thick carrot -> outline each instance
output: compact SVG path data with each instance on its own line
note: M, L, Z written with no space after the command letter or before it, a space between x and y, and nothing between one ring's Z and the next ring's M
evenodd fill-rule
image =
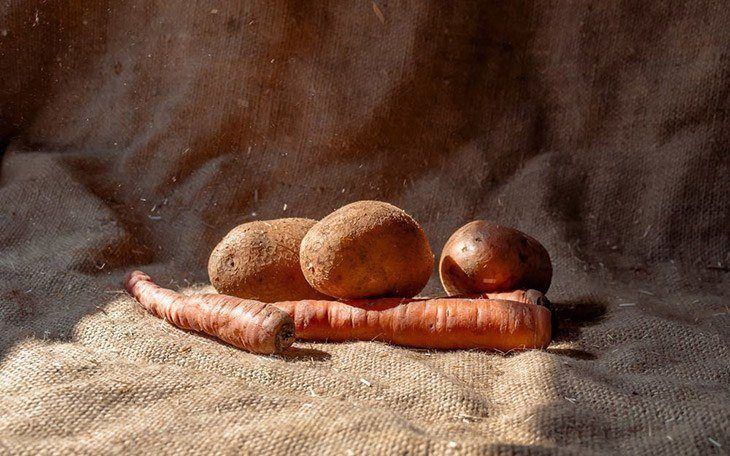
M125 288L147 311L179 328L202 332L220 339L232 345L254 353L271 354L280 352L291 346L294 340L294 325L290 316L275 307L257 301L241 299L225 295L209 294L186 296L156 285L148 275L140 271L132 271L125 278Z
M305 340L329 341L378 340L404 346L439 349L481 349L507 351L518 349L543 348L549 344L551 337L551 312L543 306L514 301L458 298L414 299L385 298L374 300L359 300L344 302L311 300L280 302L273 304L287 312L294 319L297 338Z

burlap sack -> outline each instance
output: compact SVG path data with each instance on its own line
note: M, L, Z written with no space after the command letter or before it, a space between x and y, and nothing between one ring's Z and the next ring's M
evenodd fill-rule
M57 1L0 1L0 143L5 150L0 173L0 454L243 454L482 454L486 453L723 454L730 446L730 412L728 338L728 51L730 19L726 2L311 2ZM238 222L287 216L321 217L340 205L359 199L384 199L405 209L424 225L437 255L452 231L471 219L486 218L520 228L541 240L552 254L556 274L549 295L557 304L561 327L550 349L508 355L463 351L430 353L373 343L297 344L297 350L278 358L255 356L175 328L141 312L119 286L125 271L140 266L168 286L193 292L207 284L205 263L212 246ZM425 294L441 292L435 272Z

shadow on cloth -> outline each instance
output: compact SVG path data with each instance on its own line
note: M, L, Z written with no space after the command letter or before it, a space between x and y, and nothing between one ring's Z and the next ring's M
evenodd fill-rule
M600 322L606 313L608 307L606 302L593 298L578 299L553 303L553 312L554 330L553 341L558 342L573 341L579 338L582 327L591 326Z
M570 342L577 340L580 336L583 328L597 324L604 318L607 310L607 303L593 298L585 298L553 303L553 343ZM548 347L547 352L580 360L592 360L597 359L598 355L582 349L569 347L565 348Z
M25 340L35 339L49 341L68 342L72 340L75 328L84 318L97 314L108 314L104 307L121 293L118 286L115 290L112 284L116 275L94 278L74 273L51 274L29 268L9 268L0 266L0 274L5 290L0 293L0 361L4 358L7 352L16 344Z
M547 353L583 360L593 360L599 358L596 354L574 347L564 347L558 348L551 345L579 340L583 328L597 324L603 319L607 309L607 303L593 298L585 298L558 302L552 302L553 322L553 338L550 347L546 348ZM502 354L507 357L523 353L523 351L511 351Z
M321 350L310 348L302 348L295 345L283 352L274 356L289 362L313 362L326 361L332 358L330 354Z

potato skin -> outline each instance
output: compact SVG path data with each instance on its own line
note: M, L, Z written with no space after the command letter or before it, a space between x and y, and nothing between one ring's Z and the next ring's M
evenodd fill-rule
M370 298L386 296L411 297L419 293L428 282L434 263L434 257L424 232L415 220L402 210L390 204L378 201L358 201L338 209L313 226L302 241L300 252L301 267L308 282L317 290L327 295L342 299Z
M209 258L208 271L211 283L219 293L266 302L307 299L321 299L325 296L313 289L305 279L300 268L299 255L299 247L302 239L309 229L315 224L316 220L300 218L286 218L266 221L256 221L240 225L231 230L213 250Z
M473 294L533 288L545 294L549 288L552 277L552 266L548 252L537 240L515 229L499 225L490 221L478 220L469 223L458 229L449 239L445 245L440 259L439 271L442 284L449 295Z

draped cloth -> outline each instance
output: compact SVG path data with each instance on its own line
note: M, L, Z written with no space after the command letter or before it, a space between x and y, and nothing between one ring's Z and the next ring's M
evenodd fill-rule
M203 454L472 454L501 453L720 454L730 446L730 375L728 307L728 111L730 14L725 2L543 2L249 1L245 2L2 0L0 10L0 452L10 454ZM549 349L505 354L474 351L429 352L370 342L330 344L300 343L280 357L257 356L175 328L142 312L120 285L125 271L139 267L165 286L188 293L211 291L205 265L210 251L225 233L242 222L295 216L321 218L343 204L362 199L384 200L405 209L424 227L437 258L450 234L472 219L486 219L517 228L539 239L551 253L555 274L549 294L560 326ZM443 294L436 269L422 296Z

